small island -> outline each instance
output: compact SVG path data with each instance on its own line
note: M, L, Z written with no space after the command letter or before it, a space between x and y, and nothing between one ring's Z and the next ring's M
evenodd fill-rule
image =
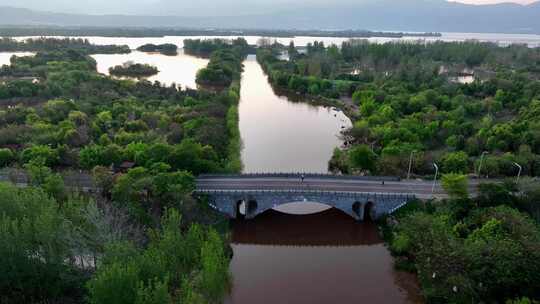
M145 64L140 64L131 62L127 62L122 65L114 66L109 69L109 73L114 76L123 76L140 78L145 77L156 75L160 71L156 67L151 65Z
M163 44L157 45L149 43L141 46L136 50L143 52L158 52L164 55L170 56L174 56L178 54L178 49L177 45L173 44Z

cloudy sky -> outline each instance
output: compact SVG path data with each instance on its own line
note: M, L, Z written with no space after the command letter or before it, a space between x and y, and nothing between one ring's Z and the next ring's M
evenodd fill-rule
M456 2L460 2L464 3L480 5L483 4L491 4L495 3L512 2L523 4L527 4L535 2L537 0L462 0L458 1L454 1Z
M20 7L56 12L102 14L148 14L171 15L215 15L232 14L236 15L257 13L303 5L326 5L330 4L334 5L350 3L354 3L358 4L362 1L378 1L376 0L206 0L202 1L188 0L87 0L83 1L71 0L0 0L0 5ZM458 2L462 2L472 4L484 4L504 2L514 2L522 4L528 4L536 0L452 0ZM426 1L443 1L441 0L423 0Z

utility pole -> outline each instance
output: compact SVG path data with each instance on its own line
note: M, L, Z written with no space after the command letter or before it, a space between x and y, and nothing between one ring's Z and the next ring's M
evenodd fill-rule
M476 174L477 178L480 178L481 171L485 155L489 153L488 151L485 151L481 154L480 163L478 167L477 173Z
M517 167L519 168L518 174L516 180L516 184L520 182L519 181L522 171L522 166L520 165L516 162L512 163Z
M433 199L434 196L434 192L435 188L438 175L439 171L439 168L437 164L435 163L433 163L433 165L436 171L435 170L435 175L432 187L432 191L431 195Z
M412 167L413 155L417 152L413 150L410 155L409 162L407 177L407 180L411 179L410 178Z

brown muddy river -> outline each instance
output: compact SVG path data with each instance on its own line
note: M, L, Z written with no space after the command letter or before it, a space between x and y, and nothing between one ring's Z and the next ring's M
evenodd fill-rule
M300 304L329 303L423 303L419 296L415 278L408 274L398 272L393 269L393 259L378 234L377 226L372 223L359 223L337 209L329 209L318 213L306 215L287 214L272 210L262 214L250 221L232 221L232 246L234 253L230 268L233 275L233 289L225 303L243 304L252 303L296 303ZM291 204L284 207L284 211L297 213L309 212L313 205L299 204ZM316 205L314 211L321 209Z

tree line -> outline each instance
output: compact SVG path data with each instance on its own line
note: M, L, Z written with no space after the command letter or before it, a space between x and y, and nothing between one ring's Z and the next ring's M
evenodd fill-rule
M132 63L125 63L124 65L120 65L112 67L108 70L110 74L116 76L125 76L138 78L147 77L158 74L159 70L154 66L148 64Z
M246 36L279 37L294 37L299 36L322 37L343 37L358 38L381 37L391 37L398 38L410 36L415 37L440 37L442 33L430 32L423 33L391 32L381 32L361 30L313 30L247 29L180 29L156 28L128 27L93 27L83 26L79 27L61 26L63 27L39 25L35 27L29 26L22 27L12 26L4 26L0 27L0 36L12 37L23 36L84 36L117 37L153 37L176 36L228 36L233 37L241 35Z
M73 50L83 54L121 54L130 53L131 51L129 47L125 45L94 45L90 43L88 39L78 38L61 38L63 39L42 37L38 38L30 38L23 41L19 41L12 38L2 37L4 38L0 38L0 52L7 52L22 51L29 52L52 51Z
M158 45L152 44L146 44L141 46L136 49L143 52L158 52L164 55L170 56L174 56L178 54L178 48L175 44L171 44L167 43L168 44L162 44Z
M239 80L243 69L242 62L248 54L250 47L245 39L240 38L233 40L217 39L199 40L201 39L194 40L188 39L184 40L184 49L186 53L197 56L204 57L209 56L210 60L206 68L201 69L197 74L196 79L197 84L202 85L216 87L230 87L234 82Z

